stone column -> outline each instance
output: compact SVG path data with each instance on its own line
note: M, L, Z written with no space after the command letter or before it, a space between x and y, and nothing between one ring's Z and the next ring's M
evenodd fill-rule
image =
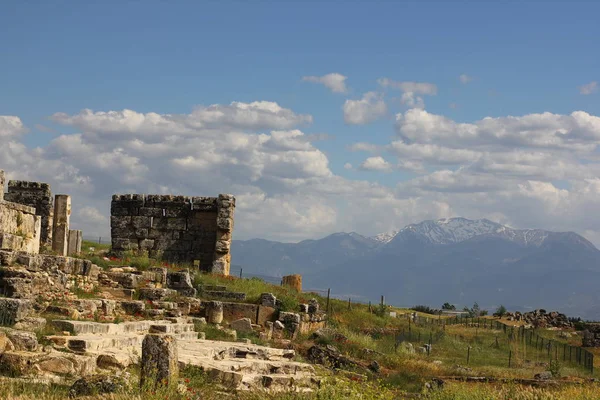
M77 255L81 252L82 238L82 230L69 230L68 237L68 255L70 256Z
M229 194L219 194L217 201L217 236L213 266L211 272L216 274L229 275L230 271L230 266L231 260L230 251L234 221L235 197Z
M5 174L3 170L0 170L0 200L1 202L4 198L4 192L5 178Z
M59 254L57 255L66 256L68 251L68 241L69 225L71 210L71 199L69 195L56 195L54 203L53 237L52 242L52 250Z
M169 335L155 334L147 334L144 339L142 345L142 358L141 363L140 386L144 387L146 383L149 386L155 388L160 385L177 385L179 372L177 345L176 340L173 336Z
M302 290L302 276L298 274L294 274L296 275L292 275L284 276L282 279L282 283L284 286L288 286L294 289L299 292L303 291Z

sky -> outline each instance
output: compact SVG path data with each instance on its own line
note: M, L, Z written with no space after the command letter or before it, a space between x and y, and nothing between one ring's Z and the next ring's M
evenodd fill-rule
M160 193L192 195L234 194L237 199L234 239L262 238L291 242L342 231L373 235L427 219L455 217L485 218L515 227L578 232L600 247L600 166L600 43L599 4L592 2L374 2L308 1L299 2L159 1L2 1L0 7L0 166L9 178L50 182L53 192L71 194L73 203L72 228L84 230L85 237L110 235L110 198L115 193Z

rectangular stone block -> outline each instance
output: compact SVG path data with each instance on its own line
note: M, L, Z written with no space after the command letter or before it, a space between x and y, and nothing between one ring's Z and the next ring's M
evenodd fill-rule
M122 229L127 228L131 223L131 216L127 215L128 216L111 216L110 222L111 228L115 228Z
M82 237L82 231L80 230L69 230L68 249L68 256L77 255L81 253Z
M152 226L152 217L142 216L132 216L131 219L131 226L136 229L145 228L151 228Z
M275 321L277 312L275 308L267 306L259 305L257 314L256 323L257 324L265 326L266 321Z
M155 229L164 230L187 230L187 220L184 218L172 218L162 217L160 218L154 218L153 223L151 227Z
M139 216L156 217L163 217L164 212L162 208L146 207L141 207L143 208L139 208Z
M223 319L228 322L231 322L243 318L250 318L252 323L256 323L258 312L258 305L254 304L237 303L223 302Z
M67 195L56 195L54 205L55 203L54 215L52 249L60 255L66 255L68 251L68 237L71 208L71 198Z

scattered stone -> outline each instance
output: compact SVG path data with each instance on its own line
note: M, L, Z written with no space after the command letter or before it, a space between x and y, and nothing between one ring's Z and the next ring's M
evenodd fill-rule
M313 299L310 300L308 304L308 313L310 314L314 314L319 312L319 304L317 300L313 298Z
M260 297L260 303L261 305L275 308L276 306L276 300L277 302L276 296L272 293L262 293Z
M144 300L159 301L164 300L177 294L177 291L173 289L159 288L139 288L139 299Z
M437 378L434 378L430 381L425 383L425 389L428 391L435 391L442 390L444 387L445 382L441 379Z
M10 330L6 330L6 335L10 341L14 346L15 350L26 351L36 351L38 347L38 343L36 335L32 332L9 329Z
M549 371L544 371L534 375L534 379L541 380L548 380L552 379L552 373Z
M45 318L37 317L25 317L15 324L14 328L19 330L34 331L40 330L45 327L47 322Z
M102 394L116 393L119 392L124 391L127 385L125 380L123 378L112 375L98 375L94 376L82 378L74 382L69 391L69 397L90 396L96 396Z
M147 382L155 387L160 385L177 383L179 371L176 339L170 335L165 335L147 334L144 339L142 345L142 354L140 380L140 386L144 386Z
M32 310L32 302L29 300L22 299L4 298L0 298L0 315L2 320L0 322L3 325L13 325L17 322L26 317L27 317Z
M120 303L121 307L125 313L129 314L130 315L134 315L141 314L145 309L145 305L143 301L139 301L133 300L131 301L124 301Z
M307 353L307 357L310 362L323 365L328 367L337 369L356 365L356 363L348 358L343 356L334 346L328 345L324 347L315 345L310 348Z

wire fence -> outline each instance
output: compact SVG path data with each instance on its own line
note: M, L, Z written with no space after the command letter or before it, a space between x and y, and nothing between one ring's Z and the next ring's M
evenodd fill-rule
M414 323L434 326L445 331L447 325L461 326L474 329L493 330L503 335L509 344L507 357L509 367L517 355L528 355L550 361L559 361L581 367L593 374L594 370L594 354L586 349L544 336L538 329L521 326L510 326L499 321L486 318L457 317L451 318L431 318L417 317ZM497 337L494 346L500 347ZM409 321L414 317L409 316Z

